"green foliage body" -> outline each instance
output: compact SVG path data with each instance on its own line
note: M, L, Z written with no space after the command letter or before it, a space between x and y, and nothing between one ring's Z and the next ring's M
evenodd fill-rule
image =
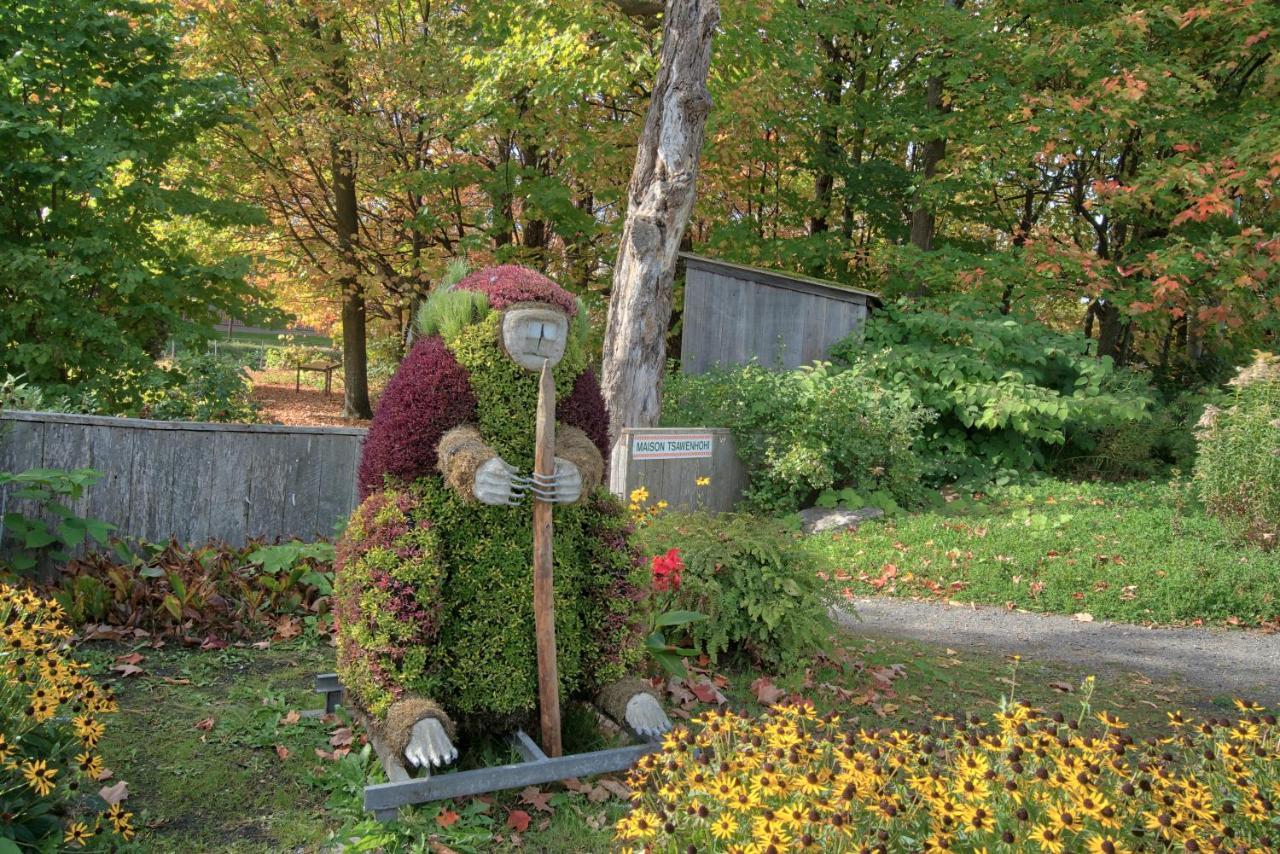
M827 611L832 597L818 577L812 557L804 550L797 534L776 521L747 514L660 514L638 531L637 538L646 553L659 553L678 546L684 563L681 584L670 606L704 614L707 619L688 622L685 629L697 647L716 661L722 658L738 658L771 668L796 668L826 647L833 630Z
M791 371L769 371L755 363L694 376L673 372L664 389L663 424L674 426L724 426L732 428L738 453L751 477L747 497L752 505L768 511L800 509L825 490L854 487L869 493L882 490L904 505L916 501L921 465L916 448L927 415L905 395L892 389L863 370L838 370L823 362Z
M100 520L82 518L67 506L82 498L85 489L102 477L100 472L89 468L70 471L47 469L33 469L18 473L0 472L0 494L11 509L4 511L0 527L8 544L17 550L0 558L0 568L23 574L34 572L44 561L66 561L73 550L88 540L103 545L113 526Z
M538 692L532 599L532 509L494 507L463 500L437 478L422 478L405 493L388 492L371 496L352 519L341 544L338 579L340 671L345 684L373 715L381 715L400 691L432 698L469 725L520 720L534 709ZM627 523L615 502L600 494L583 505L559 506L556 513L555 583L557 659L562 693L567 697L587 693L625 675L638 660L639 638L631 617L635 604L626 597L636 557L625 545Z
M200 222L219 227L248 221L246 211L202 197L194 182L170 172L171 162L206 131L226 123L235 94L225 78L184 76L172 56L174 28L166 6L137 0L20 0L0 6L0 151L0 304L0 369L24 373L29 381L57 394L87 389L111 412L117 398L137 392L169 338L202 338L222 312L244 317L260 315L247 306L254 291L244 282L245 260L235 257L203 262L184 238L183 224Z
M1269 548L1276 546L1280 536L1280 356L1259 353L1252 365L1242 369L1233 381L1234 394L1226 408L1207 410L1198 433L1199 450L1194 471L1197 492L1211 513L1245 536Z
M906 394L918 405L939 413L917 446L927 457L927 475L932 481L1004 482L1027 470L1043 468L1052 455L1091 447L1098 431L1144 422L1153 399L1142 384L1116 372L1109 358L1096 359L1088 340L1054 331L1029 318L1007 316L970 302L961 302L948 311L895 306L870 318L863 339L852 337L834 347L834 359L861 364L865 373Z
M422 477L405 491L389 490L369 496L352 518L340 543L336 590L339 637L339 670L345 687L374 715L381 715L401 693L429 697L469 726L518 721L533 711L538 693L532 600L532 510L530 504L514 507L488 506L459 495L437 475ZM584 695L631 672L639 660L642 640L636 614L638 555L626 542L631 525L618 502L601 489L579 503L555 508L555 561L556 639L561 692L566 696ZM477 401L476 425L487 445L509 463L526 472L533 466L538 374L522 369L503 352L499 341L501 313L489 313L469 325L459 326L445 342L466 370ZM573 334L554 373L558 399L568 397L585 363L581 334Z

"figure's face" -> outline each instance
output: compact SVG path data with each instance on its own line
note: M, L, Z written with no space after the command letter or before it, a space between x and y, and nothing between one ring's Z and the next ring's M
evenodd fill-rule
M554 307L542 305L526 306L513 306L504 312L502 324L502 337L505 348L515 362L525 369L532 371L540 370L546 359L554 367L564 355L568 331L568 320L565 313Z

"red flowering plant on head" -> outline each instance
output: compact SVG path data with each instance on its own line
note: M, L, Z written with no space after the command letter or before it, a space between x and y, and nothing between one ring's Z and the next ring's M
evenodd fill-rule
M667 632L707 618L703 613L686 610L670 610L681 585L681 574L685 567L678 548L671 548L666 553L652 557L652 590L650 601L649 633L645 643L646 648L654 658L668 673L684 677L688 674L683 658L699 654L696 648L678 645L668 638ZM667 594L663 598L660 608L659 594Z

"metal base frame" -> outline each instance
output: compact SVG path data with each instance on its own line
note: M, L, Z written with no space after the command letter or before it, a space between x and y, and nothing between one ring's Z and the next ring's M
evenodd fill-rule
M364 805L380 821L394 821L401 807L547 783L574 777L621 771L631 767L643 756L659 749L657 741L647 741L627 746L552 758L545 755L533 739L522 730L518 729L509 736L513 746L522 758L521 762L499 766L432 775L425 769L419 769L416 777L405 766L401 757L392 755L377 738L371 738L371 743L389 779L387 783L365 786ZM342 703L343 689L336 674L319 674L315 680L315 692L325 695L325 711L313 710L310 714L314 716L331 713Z

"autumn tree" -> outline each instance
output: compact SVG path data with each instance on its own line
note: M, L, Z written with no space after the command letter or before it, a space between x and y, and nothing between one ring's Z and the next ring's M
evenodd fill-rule
M244 282L245 258L233 256L204 262L188 243L186 225L228 226L247 221L248 211L203 195L197 180L174 173L174 160L190 150L202 133L225 125L238 95L228 79L183 74L172 54L174 23L162 5L131 0L17 0L0 5L0 38L5 94L0 106L0 299L0 370L21 375L55 393L93 393L105 407L154 369L154 360L171 338L192 341L208 336L221 312L252 318L256 293Z

